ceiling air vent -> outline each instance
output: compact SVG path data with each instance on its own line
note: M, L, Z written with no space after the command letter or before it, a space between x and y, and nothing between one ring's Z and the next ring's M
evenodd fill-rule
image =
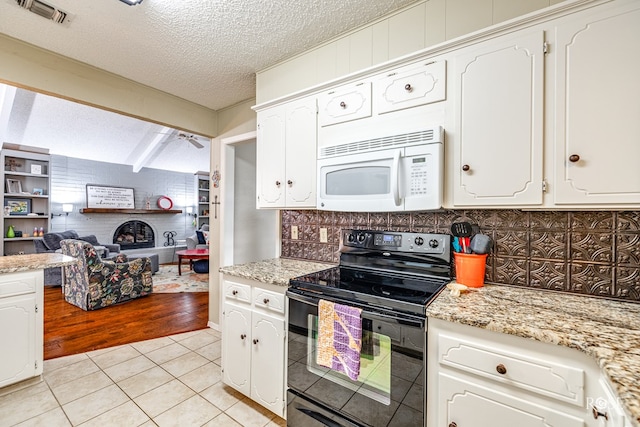
M38 0L16 0L17 4L21 7L28 10L33 13L60 24L69 22L71 17L68 13L60 10L56 7Z

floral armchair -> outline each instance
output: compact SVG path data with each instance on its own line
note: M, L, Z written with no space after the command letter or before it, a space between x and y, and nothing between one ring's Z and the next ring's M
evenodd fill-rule
M140 258L128 262L125 254L120 254L112 260L104 260L100 258L95 249L89 242L73 239L65 239L60 242L62 253L77 259L78 262L64 267L63 293L66 301L86 311L93 310L137 298L152 293L152 267L150 258Z

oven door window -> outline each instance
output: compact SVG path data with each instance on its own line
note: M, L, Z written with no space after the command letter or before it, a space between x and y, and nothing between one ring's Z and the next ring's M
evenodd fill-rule
M363 310L361 315L363 335L360 373L356 382L343 374L317 364L318 328L318 306L315 300L301 301L294 295L289 297L288 332L288 356L287 379L288 387L309 401L314 402L357 424L381 426L422 426L426 403L423 387L426 379L424 368L424 350L426 334L424 323L405 320ZM292 427L315 425L290 423Z
M310 372L356 393L361 394L385 405L390 405L391 387L391 337L371 331L372 321L363 320L362 347L360 359L360 369L357 381L353 381L346 375L317 364L318 326L318 317L314 315L308 315L308 330L307 345L310 350L307 356L307 368Z

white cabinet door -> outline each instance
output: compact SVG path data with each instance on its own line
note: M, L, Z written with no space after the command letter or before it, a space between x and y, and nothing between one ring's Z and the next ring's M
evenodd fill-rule
M285 201L285 111L284 107L275 107L256 114L258 123L257 130L257 203L257 207L285 207Z
M251 309L230 303L224 303L223 347L223 370L224 382L246 395L250 395L251 355Z
M256 312L252 313L252 346L251 371L252 375L251 382L251 398L278 415L283 417L284 409L285 388L284 373L285 323L284 319Z
M543 153L544 35L542 31L515 33L462 49L454 58L453 89L455 125L448 142L453 143L454 159L452 175L453 181L453 201L455 206L477 206L538 205L542 203Z
M38 375L38 368L42 370L41 353L38 359L36 354L38 338L42 342L42 335L36 336L36 326L36 293L30 294L4 298L0 298L0 343L2 343L2 360L0 364L0 387L4 386ZM42 349L42 344L38 347Z
M371 90L371 83L367 81L345 85L328 91L318 96L319 114L319 126L327 126L367 117L370 117L372 113Z
M559 204L640 204L640 173L638 169L640 124L640 80L637 73L640 68L640 9L638 2L627 2L615 7L609 7L603 12L586 11L561 21L555 31L557 37L553 51L557 63L555 71L556 84L555 151L554 203Z
M548 427L552 426L561 427L586 427L585 421L546 406L541 406L531 403L525 396L517 397L517 394L509 395L494 391L490 384L483 386L484 382L479 380L472 382L463 380L451 375L441 373L438 380L440 392L436 397L429 396L438 400L438 407L442 409L437 425L444 426L448 425L481 427Z
M374 101L374 114L381 114L444 100L446 92L446 62L426 60L416 64L412 64L386 73L374 81L373 87Z
M316 207L316 171L317 115L316 99L311 97L258 112L257 169L257 208Z
M316 207L316 173L317 121L317 110L315 98L307 98L287 105L286 113L286 207Z

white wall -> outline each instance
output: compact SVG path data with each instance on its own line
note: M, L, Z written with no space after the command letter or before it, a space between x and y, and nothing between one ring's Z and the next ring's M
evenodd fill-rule
M234 216L233 249L233 263L238 264L271 258L275 256L278 238L277 232L278 210L256 210L256 146L255 142L236 144L235 149L234 188Z
M191 174L144 168L138 173L133 173L131 166L77 159L63 156L53 155L51 159L51 213L62 213L62 203L73 203L74 211L68 215L56 216L51 220L51 231L63 231L67 229L75 229L81 236L94 234L101 243L111 243L117 226L130 219L137 219L147 222L154 230L157 247L162 247L165 241L163 235L164 231L173 231L177 233L175 239L183 239L195 231L192 220L184 211L186 206L196 206L195 176ZM98 184L112 186L134 188L135 207L139 209L145 209L145 197L150 196L152 209L159 209L156 204L158 196L167 195L174 203L174 209L183 209L183 214L80 214L79 209L86 207L86 184Z

